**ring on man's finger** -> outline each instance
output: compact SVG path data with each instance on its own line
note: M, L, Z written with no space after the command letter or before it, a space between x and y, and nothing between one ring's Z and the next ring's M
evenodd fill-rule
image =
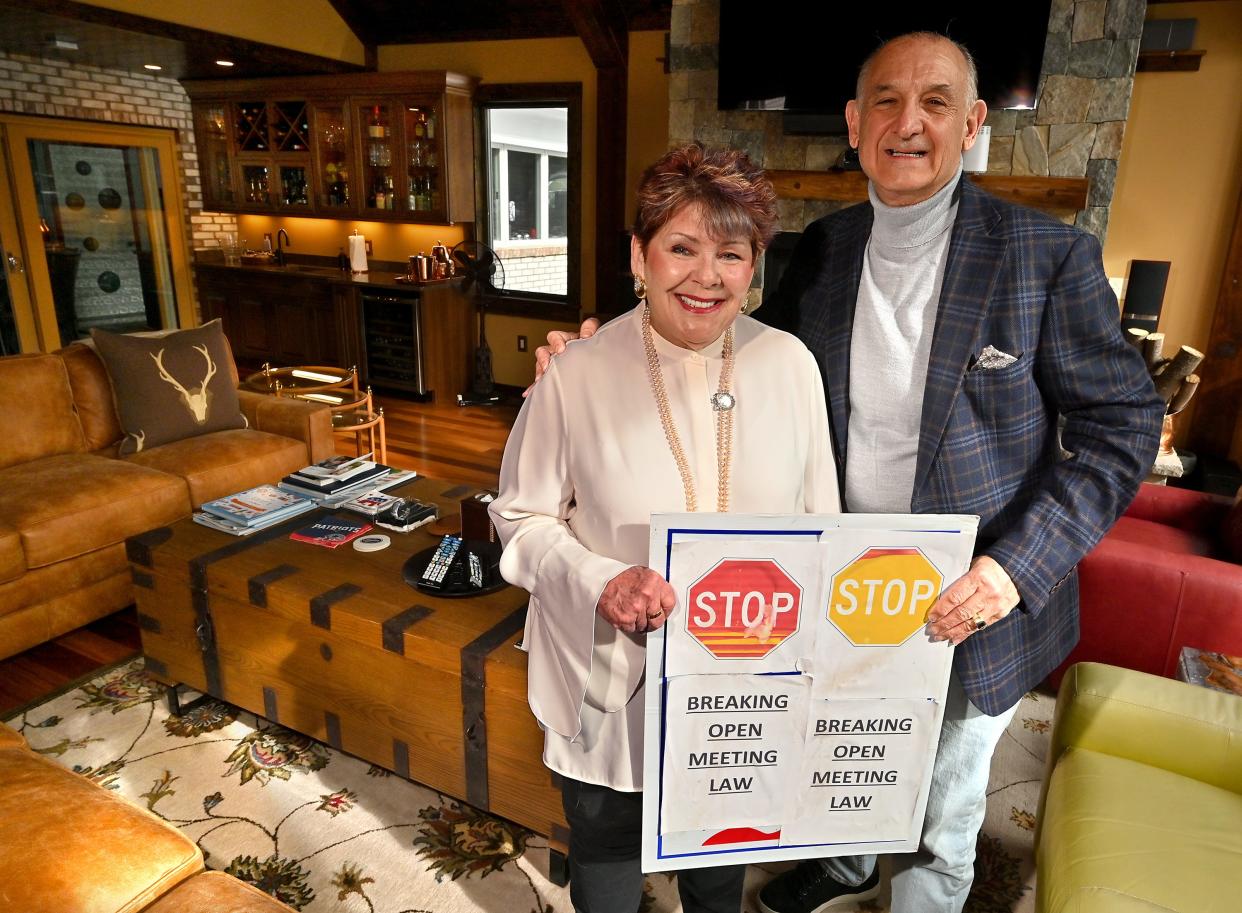
M973 621L974 627L976 631L981 630L988 626L988 622L979 614L974 614Z
M648 613L646 617L649 620L653 620L657 619L663 615L663 610L659 609L654 613Z

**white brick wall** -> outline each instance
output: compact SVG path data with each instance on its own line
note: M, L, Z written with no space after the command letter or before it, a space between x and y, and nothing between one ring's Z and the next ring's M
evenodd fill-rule
M237 233L237 221L234 215L203 212L202 194L189 97L175 79L63 62L0 52L0 112L102 121L141 126L171 128L176 132L179 177L186 213L186 232L191 246L218 246L226 233Z
M506 276L506 288L510 290L531 291L562 295L567 294L567 254L562 254L528 257L520 257L515 251L504 251L502 255Z

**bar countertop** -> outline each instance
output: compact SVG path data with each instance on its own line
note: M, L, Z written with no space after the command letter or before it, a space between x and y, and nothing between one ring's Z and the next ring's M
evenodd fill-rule
M364 290L369 288L387 291L415 292L431 287L453 285L460 278L413 282L404 281L405 264L386 261L373 261L368 273L353 273L329 263L332 258L320 258L290 255L285 265L269 264L256 265L241 263L228 263L218 249L207 248L194 250L194 267L198 270L218 271L232 275L251 274L257 276L271 277L284 275L292 279L307 279Z

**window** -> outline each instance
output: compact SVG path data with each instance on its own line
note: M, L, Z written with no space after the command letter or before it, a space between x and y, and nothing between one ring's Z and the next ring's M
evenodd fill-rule
M481 91L481 160L487 162L478 236L495 249L505 268L505 301L512 306L496 308L514 313L576 319L579 300L579 201L580 86L523 85L519 86L491 86Z

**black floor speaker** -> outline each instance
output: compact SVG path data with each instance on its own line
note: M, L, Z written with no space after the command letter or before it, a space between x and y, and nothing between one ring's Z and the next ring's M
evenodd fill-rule
M1171 263L1167 261L1131 260L1121 323L1123 332L1131 328L1138 328L1153 332L1157 330Z

